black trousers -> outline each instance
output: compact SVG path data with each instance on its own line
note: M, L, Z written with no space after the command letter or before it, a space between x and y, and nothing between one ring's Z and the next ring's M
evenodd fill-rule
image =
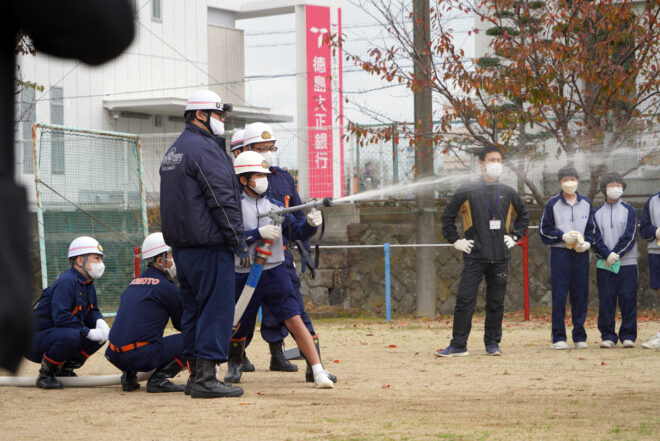
M499 344L501 340L504 305L504 299L506 290L508 271L508 262L498 262L494 263L473 261L465 259L459 282L453 321L453 336L451 344L455 348L462 349L466 348L468 339L471 329L471 323L476 303L479 284L484 277L486 281L486 313L484 339L485 345Z

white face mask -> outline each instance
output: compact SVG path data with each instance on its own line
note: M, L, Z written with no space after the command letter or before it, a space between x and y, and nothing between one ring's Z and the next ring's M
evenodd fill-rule
M224 122L212 117L210 117L210 125L212 133L217 136L223 136L225 132L224 127Z
M276 153L271 151L266 151L268 152L261 153L269 168L273 166L277 158Z
M94 262L89 264L90 269L88 271L89 276L93 279L96 280L100 278L103 274L105 269L105 266L103 262Z
M177 273L176 270L176 265L173 259L172 260L172 266L169 268L166 267L165 270L171 279L173 279L175 278ZM166 259L166 262L170 260L171 259Z
M260 177L262 178L257 178L253 180L255 185L253 186L255 187L250 187L253 191L260 195L264 194L268 188L268 182L267 177Z
M496 179L499 178L502 172L502 163L492 162L490 163L486 163L486 170L485 172L488 177L492 179Z
M571 195L575 193L577 189L578 185L578 181L572 180L568 181L566 181L561 184L561 189L567 194Z
M623 188L621 187L611 187L606 189L606 193L608 198L611 200L617 200L622 196L623 192Z

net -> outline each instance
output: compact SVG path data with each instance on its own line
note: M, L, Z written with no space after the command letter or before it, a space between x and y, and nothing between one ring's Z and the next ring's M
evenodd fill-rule
M134 276L134 247L139 246L147 233L146 203L142 183L142 164L140 138L136 135L90 130L43 124L36 124L32 132L35 151L35 174L42 282L44 288L50 284L64 271L70 267L67 256L69 243L76 237L84 235L91 236L98 240L104 249L106 270L102 278L95 282L100 309L105 315L116 312L121 295Z

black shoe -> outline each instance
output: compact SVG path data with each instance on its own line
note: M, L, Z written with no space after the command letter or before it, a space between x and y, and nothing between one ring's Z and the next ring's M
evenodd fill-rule
M185 395L191 395L192 387L193 384L195 380L196 368L196 361L194 360L189 360L188 359L187 364L189 375L188 379L186 383L184 391Z
M255 367L248 358L246 352L243 353L242 371L245 372L255 372Z
M82 352L77 355L66 361L61 367L56 376L63 377L77 377L77 375L74 371L74 369L78 369L84 365L87 360L87 356L85 356Z
M314 377L312 369L310 364L306 358L307 365L305 377L307 382L314 382ZM318 336L314 336L313 339L320 361L321 359L320 346ZM326 370L327 376L333 383L337 383L337 377Z
M183 369L183 365L176 359L159 368L152 374L147 383L147 392L151 393L172 392L183 392L186 386L172 383L169 379L174 377Z
M243 388L232 386L219 381L216 376L215 361L197 358L196 363L196 368L195 380L191 388L191 398L208 398L231 397L238 397L243 395Z
M44 357L42 360L39 375L36 381L36 386L43 389L62 389L63 385L60 381L55 378L55 374L61 369L61 365L57 365L49 361Z
M283 341L273 343L269 343L270 351L271 352L270 369L271 371L298 372L298 366L288 361L284 355L283 350Z
M242 375L242 367L245 344L245 339L239 341L233 340L230 341L230 346L228 356L228 371L224 379L225 382L230 383L239 383Z
M121 380L122 390L128 392L136 390L140 388L140 384L137 380L137 373L134 371L125 371L122 373Z

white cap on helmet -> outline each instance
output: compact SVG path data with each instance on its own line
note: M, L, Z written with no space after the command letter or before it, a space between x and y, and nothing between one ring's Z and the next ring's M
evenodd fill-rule
M269 174L270 170L267 163L264 159L262 155L257 152L251 151L247 151L239 154L234 161L235 174L238 175L245 173L252 172L264 173Z
M223 103L220 97L216 93L209 90L200 90L192 93L189 98L185 109L186 111L193 110L213 110L221 112L227 112L232 110L232 105L227 103Z
M172 250L172 248L165 243L164 238L162 232L157 232L149 235L144 239L142 246L142 259L147 259L161 254Z
M260 122L256 122L249 125L245 128L244 139L243 143L245 147L246 146L257 143L264 142L273 141L277 141L275 135L270 126L265 123Z
M243 147L244 135L245 131L244 129L240 129L235 131L232 137L231 142L231 151L233 151L239 149Z
M103 248L96 239L88 236L81 236L74 239L70 244L68 252L68 258L75 257L80 255L93 254L98 254L104 257Z

